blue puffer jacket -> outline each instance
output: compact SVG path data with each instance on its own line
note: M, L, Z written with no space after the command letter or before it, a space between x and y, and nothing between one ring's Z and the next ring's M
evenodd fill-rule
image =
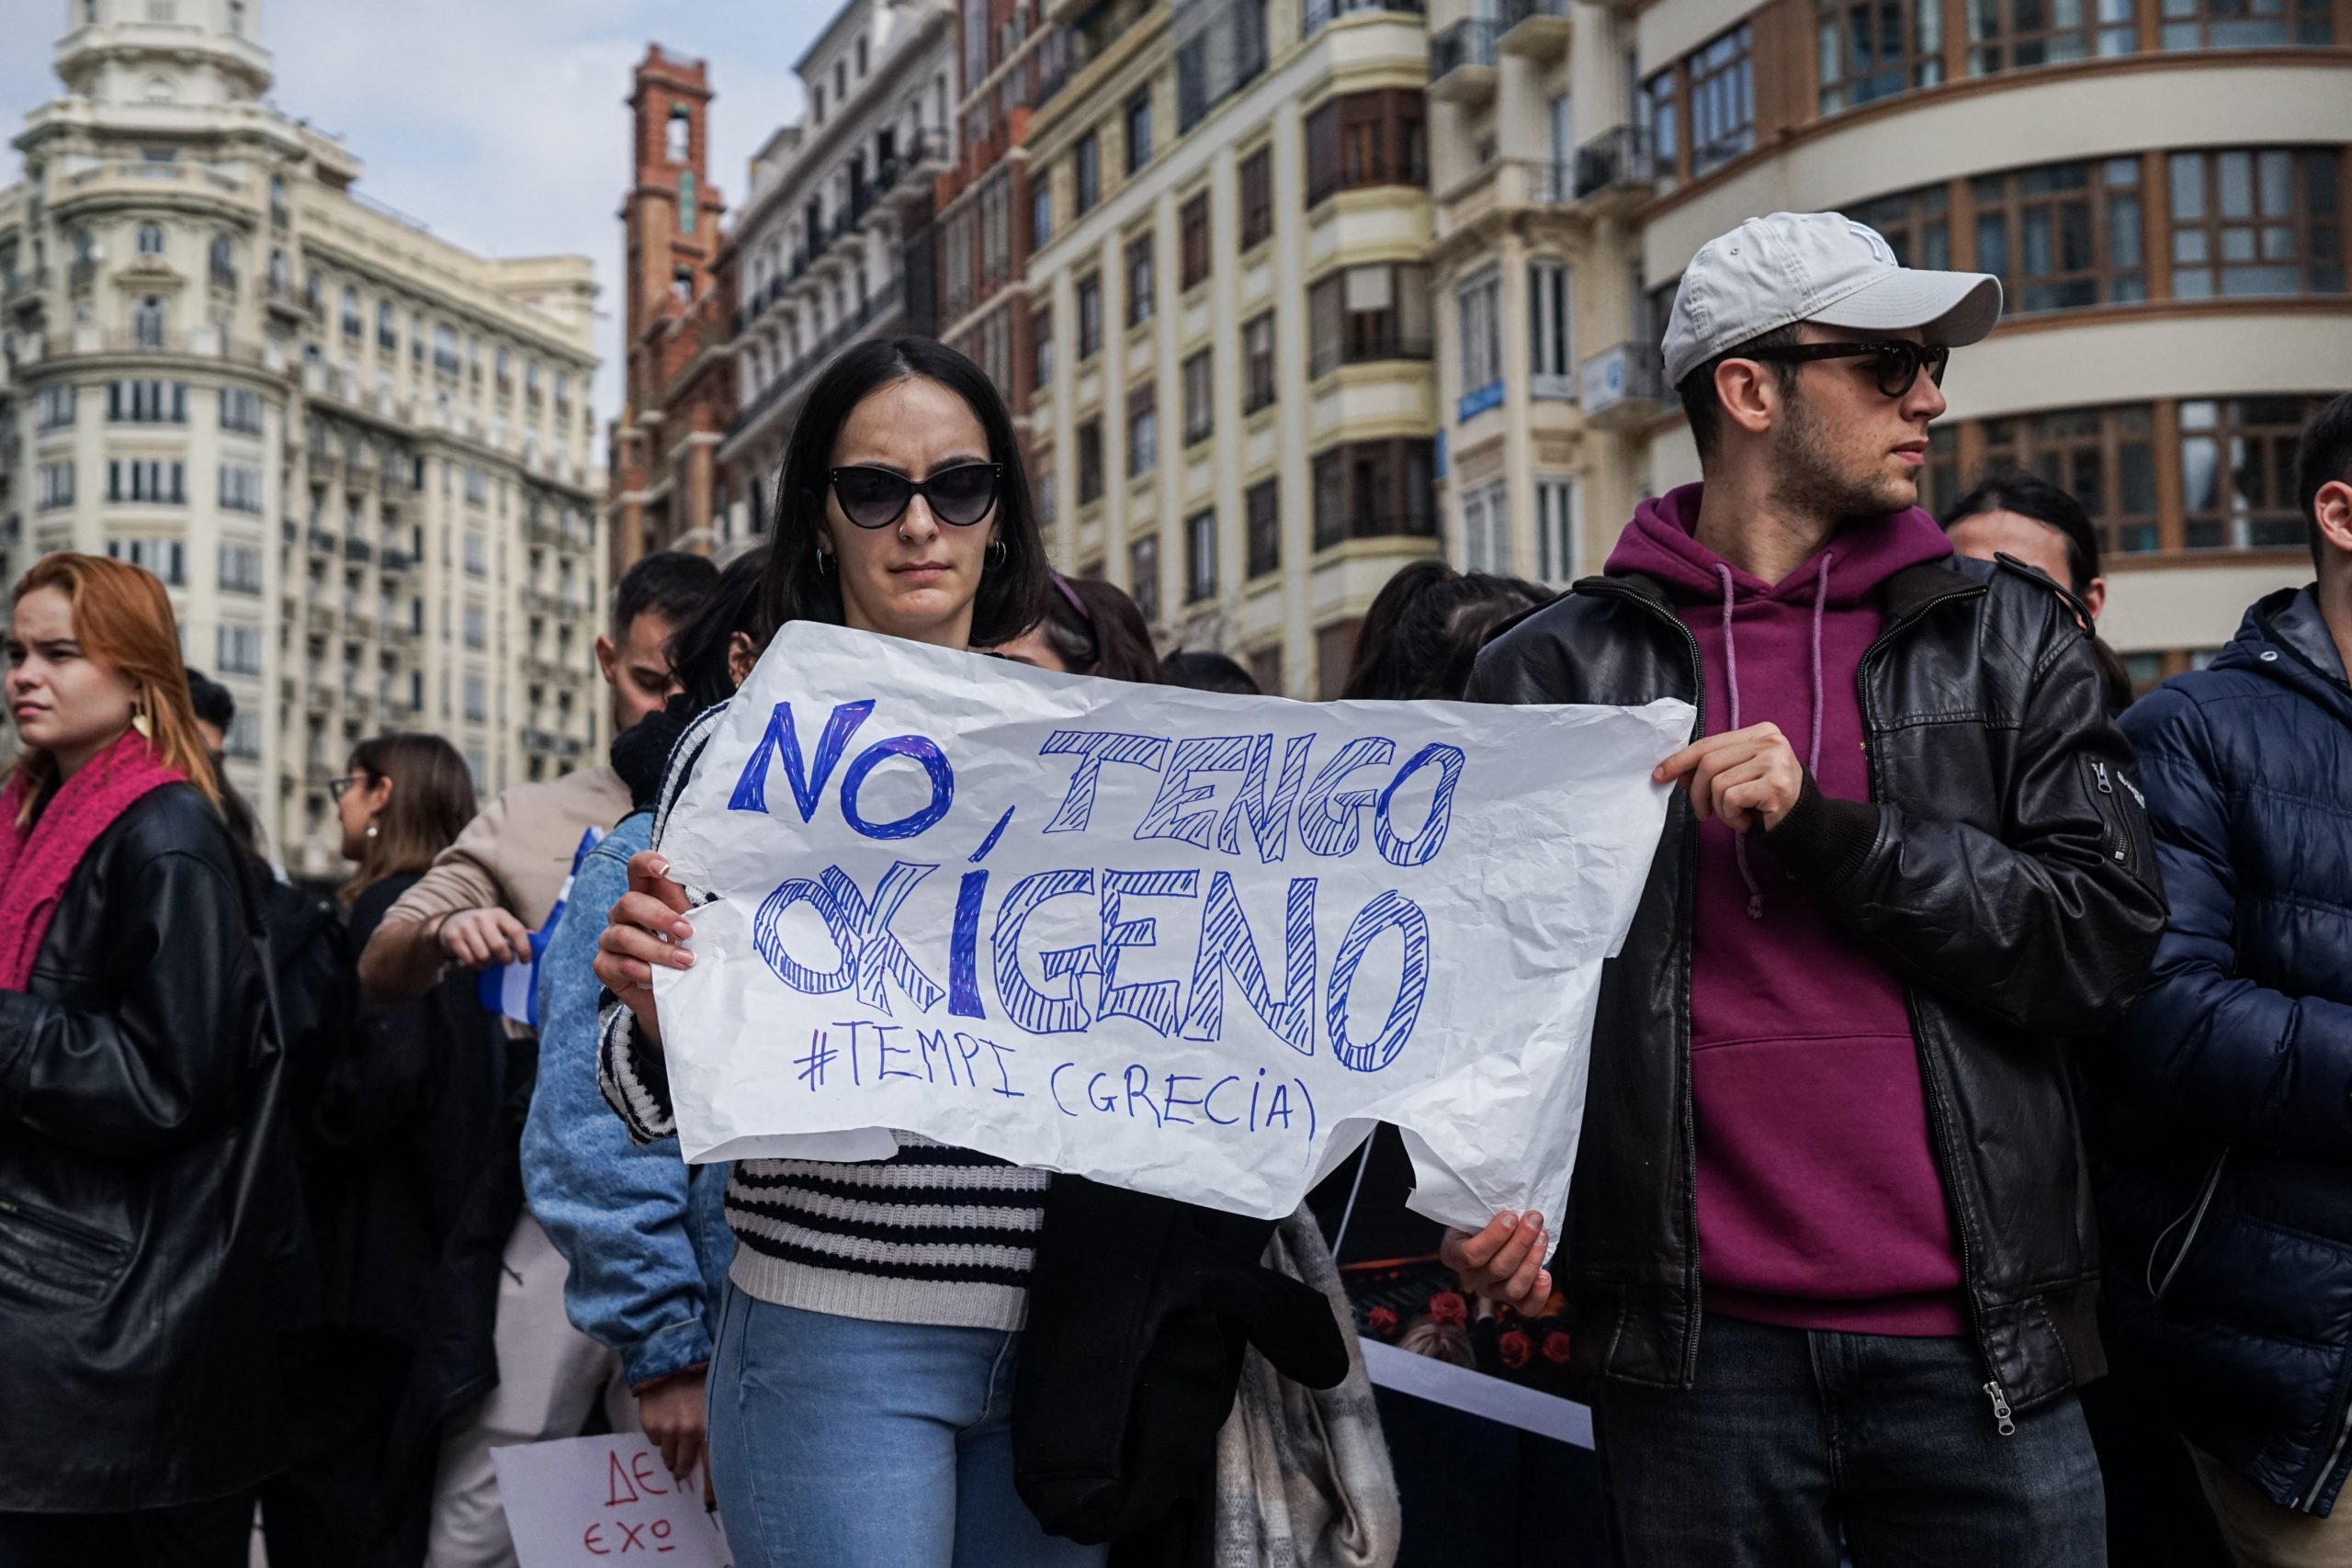
M651 812L628 816L581 862L563 911L541 961L539 1069L522 1143L523 1176L530 1210L571 1266L565 1288L566 1313L577 1328L618 1354L632 1386L709 1361L721 1288L735 1245L723 1213L727 1165L684 1166L674 1138L639 1147L604 1103L597 1081L599 984L591 967L608 909L627 889L628 860L651 843Z
M2352 685L2308 589L2267 596L2210 669L2170 680L2122 719L2137 749L2171 912L2149 985L2097 1063L2108 1100L2103 1194L2109 1352L2119 1371L2137 1374L2169 1404L2187 1438L2244 1475L2280 1506L2326 1515L2352 1464Z

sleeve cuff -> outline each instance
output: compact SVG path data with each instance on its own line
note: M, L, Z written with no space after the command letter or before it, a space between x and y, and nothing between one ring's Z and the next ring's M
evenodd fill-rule
M624 1378L633 1391L640 1391L647 1385L692 1368L707 1365L712 1356L712 1343L704 1323L698 1318L669 1325L632 1345L616 1348L621 1359Z
M1819 890L1838 886L1857 871L1878 838L1880 808L1871 803L1838 799L1823 795L1808 770L1798 801L1779 824L1760 836L1789 874Z

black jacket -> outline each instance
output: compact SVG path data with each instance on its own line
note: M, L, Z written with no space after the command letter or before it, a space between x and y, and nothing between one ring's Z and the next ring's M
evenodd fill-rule
M2165 912L2143 819L2126 780L2132 751L2105 712L2098 670L2067 602L2028 570L1955 558L1900 571L1882 589L1884 627L1857 675L1873 801L1832 801L1811 788L1770 838L1777 863L1825 898L1847 928L1904 978L1931 1122L1931 1142L1961 1250L1966 1307L1997 1392L2019 1410L2049 1399L2105 1370L2095 1322L2097 1271L2090 1187L2075 1121L2067 1041L2109 1025L2143 976ZM1571 1300L1577 1374L1688 1387L1695 1370L1702 1303L1690 1074L1691 921L1698 827L1685 793L1677 791L1630 937L1603 972L1581 1144L1556 1271ZM1634 705L1676 696L1704 707L1699 648L1654 580L1631 574L1589 580L1511 628L1479 656L1468 695L1488 702Z
M2287 590L2261 601L2210 669L2171 680L2130 712L2124 726L2141 749L2145 788L2172 908L2150 985L2092 1064L2107 1125L2100 1199L2109 1237L2108 1326L2118 1361L2168 1404L2184 1434L2287 1507L2327 1513L2352 1466L2352 685L2308 592Z
M286 1428L277 1351L301 1296L300 1213L281 1098L285 1062L270 1019L253 890L220 819L191 787L174 784L140 798L94 844L68 885L23 993L0 992L0 1510L100 1513L217 1498L257 1482L280 1465Z

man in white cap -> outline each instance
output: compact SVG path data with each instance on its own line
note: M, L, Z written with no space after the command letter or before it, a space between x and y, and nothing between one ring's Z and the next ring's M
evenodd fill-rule
M2079 1568L2105 1562L2100 1480L2074 1389L2101 1372L2090 1195L2073 1113L2068 1043L2111 1022L2145 974L2165 913L2128 746L2108 718L2086 623L2030 568L1958 558L1917 499L1948 357L1993 330L2001 291L1992 276L1905 270L1880 235L1835 213L1756 218L1699 250L1682 278L1663 348L1698 447L1703 481L1643 503L1600 577L1517 625L1479 657L1469 695L1491 702L1638 704L1670 695L1699 705L1694 739L1654 775L1679 786L1635 927L1604 978L1581 1147L1558 1258L1576 1367L1589 1381L1613 1523L1632 1568L1828 1568L1997 1562ZM1530 1305L1549 1296L1552 1234L1539 1214L1508 1214L1446 1247L1467 1285Z

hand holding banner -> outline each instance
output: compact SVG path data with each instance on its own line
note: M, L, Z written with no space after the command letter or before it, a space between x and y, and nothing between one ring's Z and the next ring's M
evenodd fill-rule
M1667 791L1648 773L1689 737L1690 707L1499 707L1442 703L1289 703L1068 677L837 627L798 622L783 628L731 704L663 827L659 846L695 900L692 969L656 968L655 989L682 1142L688 1159L887 1157L897 1128L1012 1160L1262 1217L1282 1216L1380 1120L1404 1129L1424 1214L1473 1228L1503 1207L1558 1213L1575 1160L1600 968L1630 925L1662 824Z

